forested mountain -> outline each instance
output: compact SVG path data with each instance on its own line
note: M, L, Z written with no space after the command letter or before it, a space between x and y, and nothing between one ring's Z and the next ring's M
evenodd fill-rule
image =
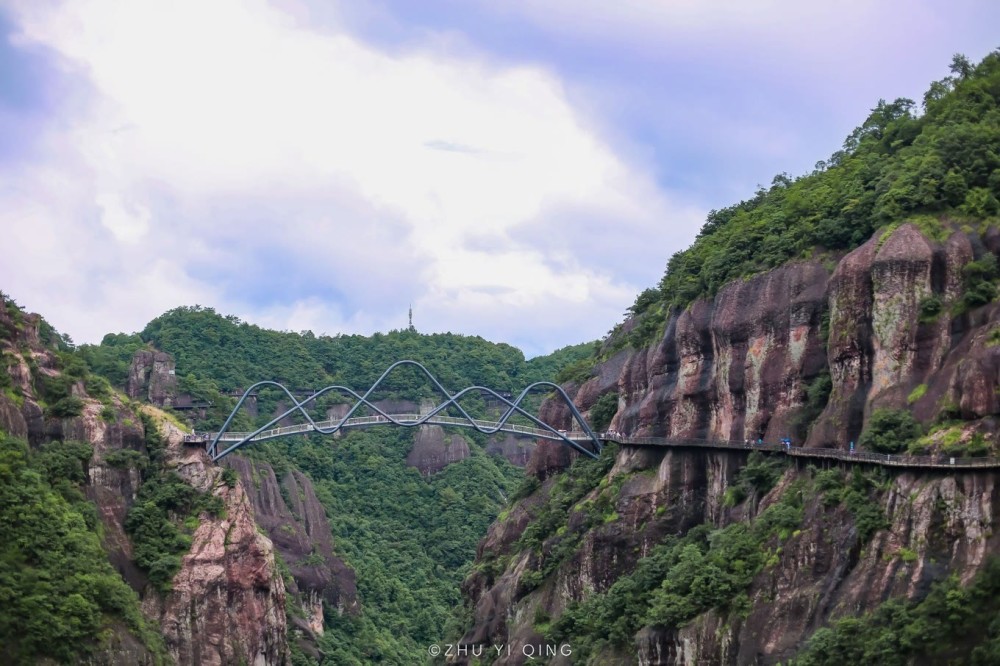
M711 213L695 244L671 257L661 284L638 295L629 316L602 344L597 365L568 368L574 401L591 419L608 418L610 428L633 436L737 443L724 450L691 446L606 449L600 461L577 459L543 444L536 451L538 465L525 493L491 527L464 588L468 620L456 642L511 645L513 654L541 645L571 648L574 663L599 664L989 664L1000 663L1000 564L1000 471L961 468L962 457L1000 456L1000 270L1000 54L997 50L976 66L956 55L949 78L932 84L919 111L912 100L882 101L833 157L799 179L780 176L749 200ZM794 447L867 452L877 463L812 463ZM876 457L898 453L922 456L947 468L882 466ZM748 441L778 442L792 440L789 457L746 451ZM496 664L523 664L524 658L501 656Z
M156 624L141 613L139 597L108 559L106 527L88 481L90 472L100 465L102 457L82 431L85 411L97 411L106 424L126 418L139 418L114 396L106 381L92 374L66 341L43 318L25 313L12 299L0 293L0 539L0 659L4 663L32 663L45 658L65 663L87 658L106 658L118 651L150 663L164 663L168 657ZM120 428L113 436L120 440L143 436L133 428Z
M316 336L310 332L298 333L267 330L230 316L222 316L210 308L180 307L152 320L138 335L108 334L99 346L83 345L80 350L93 368L117 385L124 386L133 353L147 343L174 356L180 377L193 376L196 389L198 380L208 380L217 390L228 391L247 387L263 378L278 381L294 388L316 388L332 383L346 384L357 389L367 389L391 363L403 359L413 359L425 365L451 391L471 385L481 385L500 390L514 390L543 379L551 380L563 366L591 355L595 345L582 344L564 348L549 355L526 361L521 351L507 344L489 342L481 338L450 333L424 335L410 329L369 336L354 335ZM431 387L422 381L407 382L396 379L388 388L413 399L432 394Z
M541 380L554 381L563 369L575 363L588 364L596 350L596 343L573 345L527 361L521 351L509 345L452 333L423 335L411 329L371 335L314 336L311 332L298 333L267 330L198 306L177 308L153 320L138 334L108 334L100 345L82 345L79 351L90 367L117 387L124 387L134 352L148 346L170 353L175 358L180 390L200 400L212 402L215 408L195 425L204 431L217 427L236 401L222 394L242 390L264 379L281 382L292 389L314 390L332 384L344 385L363 393L395 362L406 358L421 363L451 392L476 384L501 392L517 393L530 384ZM388 376L375 398L444 399L429 380L414 368L402 368ZM261 414L269 416L282 397L277 391L264 391L261 396ZM317 404L321 411L339 399L331 394ZM476 412L476 401L473 397L461 404Z
M956 54L951 66L952 76L931 84L919 106L912 99L880 100L869 116L826 161L817 162L814 172L795 178L779 173L768 188L758 190L752 198L710 213L693 246L672 256L660 284L640 294L630 310L639 321L630 336L618 340L639 345L648 343L669 312L688 306L697 298L714 297L723 285L791 261L819 257L835 257L862 244L878 229L887 229L904 220L916 223L932 238L941 239L948 233L942 219L978 224L1000 213L1000 54L993 52L977 65ZM973 307L993 299L988 286L980 293L973 288L960 307ZM996 266L992 264L977 270L995 277ZM978 272L969 279L980 281Z
M3 456L5 553L0 571L0 594L17 613L3 613L0 635L5 659L26 663L43 656L71 661L92 653L119 663L153 663L190 654L183 638L169 635L166 647L153 621L140 614L138 596L161 599L169 621L174 579L197 575L196 562L182 563L199 522L224 520L235 511L232 498L218 497L240 478L227 469L213 493L206 493L171 471L181 450L167 448L158 426L122 395L135 351L152 347L176 354L181 376L178 388L215 403L199 421L203 427L217 427L236 400L225 393L265 378L277 379L297 389L338 382L366 389L391 362L408 357L426 364L452 390L476 383L510 391L559 373L565 366L593 355L594 344L580 345L529 361L515 348L467 336L399 331L372 336L321 337L264 330L201 308L179 308L154 320L139 334L109 334L101 345L75 348L39 317L25 314L5 296L0 333L6 367L0 374L0 446ZM406 461L415 438L411 431L384 428L349 434L336 440L320 437L271 442L244 449L253 467L243 484L255 503L263 500L260 474L270 473L281 482L282 502L297 515L294 498L285 494L291 474L306 473L326 515L337 553L356 571L357 595L345 587L337 604L325 605L325 634L305 642L290 635L288 657L295 663L415 663L424 659L427 645L441 638L460 603L459 585L474 555L476 544L524 475L503 457L485 454L487 438L471 431L464 436L468 451L439 473L426 477ZM441 399L421 375L403 372L376 398ZM324 571L329 555L306 551L304 560L279 564L289 591L296 586L291 571ZM289 595L280 626L299 636L306 617ZM242 415L243 425L267 421L283 396L259 395L257 416ZM234 635L220 651L250 649ZM205 607L198 613L211 623L212 610ZM276 623L260 635L275 638ZM279 656L283 648L273 644L265 649ZM32 440L31 447L2 431ZM473 400L469 407L482 412L486 406ZM200 641L196 629L186 640Z

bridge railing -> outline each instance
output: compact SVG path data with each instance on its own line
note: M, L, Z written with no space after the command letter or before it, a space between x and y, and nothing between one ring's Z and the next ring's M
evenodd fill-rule
M349 428L380 425L390 425L395 421L404 424L415 424L427 416L419 414L394 414L387 417L381 415L356 417L344 420L338 419L330 419L316 422L316 427L329 428L339 424L343 428ZM561 438L552 431L508 422L501 424L497 422L482 420L475 420L471 423L485 429L496 429L503 432L557 440ZM263 431L252 437L249 441L261 441L294 434L303 434L315 431L314 427L308 423L280 427ZM470 422L464 418L436 415L423 422L429 425L437 425L470 427ZM196 433L185 436L184 440L189 443L207 441L215 438L216 433ZM221 442L241 441L251 433L239 432L227 432L218 437ZM566 433L567 437L585 441L590 437L581 431L576 433Z
M611 441L630 446L669 447L685 447L736 450L740 449L782 453L795 457L839 460L853 462L867 462L886 466L936 468L1000 468L1000 457L917 456L898 454L885 454L868 451L788 446L780 443L759 443L751 441L655 437L626 437L618 433L605 432L596 434L602 441ZM441 415L436 415L424 423L434 425L469 427L473 424L481 428L557 441L563 436L574 441L588 441L589 435L581 431L553 431L516 424L479 420L470 421L466 419ZM392 424L391 419L404 424L414 424L425 418L426 414L398 414L387 417L382 415L355 417L346 420L332 419L316 422L317 427L328 428L340 424L344 428L350 428ZM260 441L293 434L314 432L312 424L299 424L262 431L249 441ZM219 441L231 442L244 440L250 433L228 432L219 437ZM186 442L209 442L215 437L215 433L185 435Z

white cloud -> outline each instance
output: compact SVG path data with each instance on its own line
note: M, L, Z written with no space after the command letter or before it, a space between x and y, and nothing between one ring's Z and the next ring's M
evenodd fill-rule
M538 351L602 335L639 290L657 280L667 256L690 238L701 214L673 201L583 124L555 76L539 68L500 66L428 53L386 55L345 34L311 32L265 2L177 0L169 3L86 0L69 3L21 2L15 14L27 43L50 47L93 88L89 104L50 126L45 177L19 178L21 194L0 193L5 229L30 214L33 226L14 233L14 246L27 257L46 258L49 274L29 262L0 267L0 280L80 340L95 341L103 331L134 330L167 307L198 302L277 328L333 333L404 325L405 302L420 303L422 330L450 329L528 344ZM616 278L615 259L602 266L567 248L574 221L551 211L598 209L632 235L622 243L643 258L651 245L665 248L638 279ZM532 228L531 245L516 237L526 225ZM483 250L482 238L493 239L497 249ZM265 294L269 283L291 291Z
M743 59L754 59L764 52L791 50L799 57L821 57L828 60L849 44L863 41L871 34L885 33L895 25L870 24L875 19L882 21L890 17L897 23L924 20L935 11L919 2L896 0L892 2L872 3L865 0L843 0L839 2L801 2L797 0L717 0L707 3L702 0L621 0L614 2L599 0L550 0L540 3L529 0L511 0L501 3L478 0L485 11L524 18L545 32L567 34L603 42L615 42L623 48L665 55L687 50L691 68L716 56L719 47L738 52L752 44L755 51L742 51Z
M145 206L128 207L121 199L117 193L97 194L96 203L102 210L101 220L104 227L108 229L118 240L127 243L137 243L148 232L151 213Z
M132 218L120 201L110 199L89 181L49 165L7 174L7 187L0 192L0 227L3 235L4 261L0 266L1 288L31 310L40 312L62 332L71 334L77 341L98 341L106 333L135 328L174 305L212 300L212 289L187 277L174 243L139 245ZM108 212L121 218L108 223ZM102 202L108 205L102 212Z

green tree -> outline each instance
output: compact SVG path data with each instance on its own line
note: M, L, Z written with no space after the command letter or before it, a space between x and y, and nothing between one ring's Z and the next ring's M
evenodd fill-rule
M896 453L904 450L922 434L921 426L908 411L882 408L873 412L859 440L859 446L881 453Z

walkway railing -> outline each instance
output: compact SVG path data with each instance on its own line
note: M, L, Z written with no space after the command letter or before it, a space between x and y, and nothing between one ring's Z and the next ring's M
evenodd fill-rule
M803 458L827 459L858 463L866 463L892 467L915 468L964 469L1000 468L1000 457L915 456L824 448L808 448L769 443L759 444L745 441L655 437L629 437L613 432L595 433L603 442L614 442L624 446L687 448L703 448L733 450L755 450ZM590 434L580 431L556 431L515 424L481 420L469 420L435 414L430 420L419 414L399 414L356 417L344 420L339 429L363 428L384 425L430 425L455 426L502 432L559 442L566 439L582 443L590 441ZM296 434L305 434L316 431L311 423L269 429L256 434L240 432L210 433L196 433L185 437L185 442L207 444L216 439L220 442L258 442ZM330 428L341 422L337 418L314 423L321 428Z
M626 437L616 433L600 433L599 436L605 441L611 441L630 446L710 448L734 450L758 450L785 454L794 457L828 459L859 463L867 463L895 467L956 469L983 468L1000 468L1000 457L957 457L945 455L931 456L919 456L895 454L885 454L867 451L834 449L830 448L810 448L768 443L762 444L740 441L653 437ZM570 433L569 437L573 439L575 433Z

